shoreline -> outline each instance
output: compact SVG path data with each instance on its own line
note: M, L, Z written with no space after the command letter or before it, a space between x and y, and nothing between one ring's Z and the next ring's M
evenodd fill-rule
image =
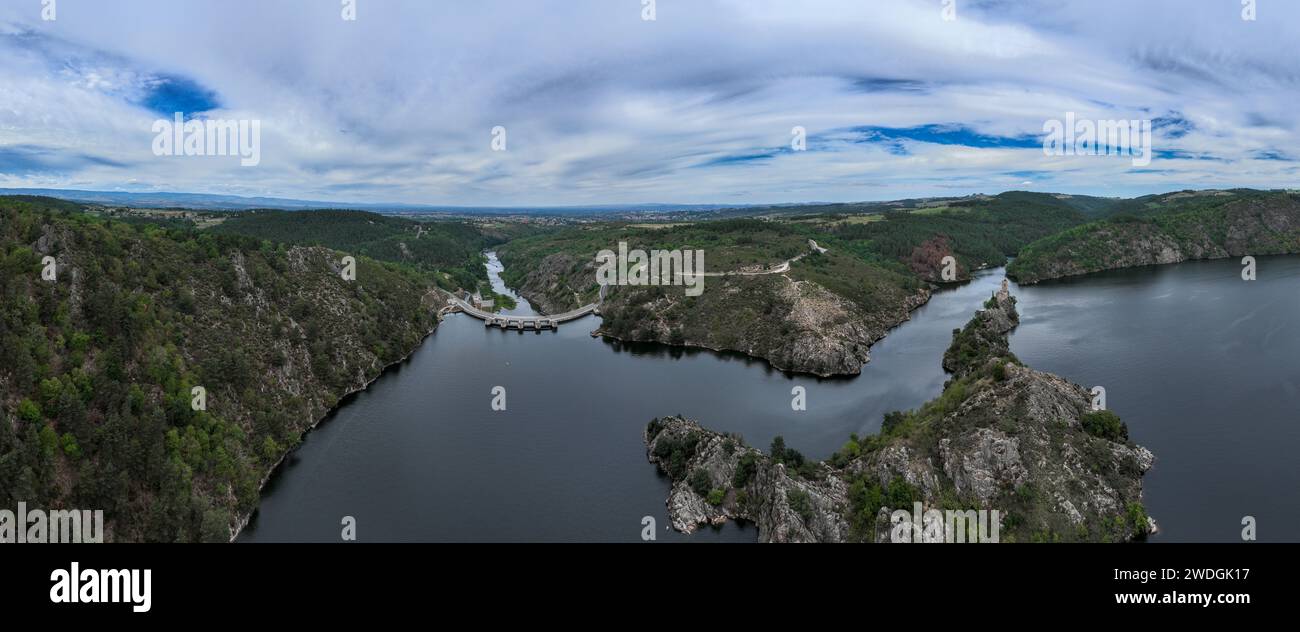
M381 367L377 374L358 387L343 393L333 405L329 406L322 415L307 426L300 434L298 443L284 453L268 470L259 483L257 490L258 507L245 515L239 516L228 543L233 545L239 536L248 525L260 507L262 495L266 486L279 472L285 462L306 440L309 434L316 429L342 408L350 397L367 390L393 367L406 363L437 331L446 316L438 313L433 327L421 337L419 341L399 359Z
M1156 269L1164 267L1191 263L1223 261L1237 258L1238 255L1227 254L1222 256L1196 257L1160 263L1146 263L1102 268L1054 276L1042 277L1032 280L1019 280L1009 274L1007 276L1019 285L1030 286L1059 281L1076 279L1104 273L1127 270ZM1251 256L1257 259L1275 257L1289 257L1300 256L1300 252L1290 252L1239 256Z
M809 376L821 379L852 379L861 375L862 368L871 363L870 349L897 329L912 320L912 315L930 302L936 292L959 287L974 281L978 275L1001 268L1005 270L1014 257L998 266L982 266L973 270L967 277L952 282L932 283L909 298L910 306L905 303L905 313L903 318L887 326L881 334L867 343L867 359L853 372L834 372L826 373L783 367L770 358L740 350L715 347L696 342L688 342L676 344L657 340L628 339L613 335L603 330L603 323L590 333L593 338L598 337L623 343L651 344L670 349L699 350L717 353L734 353L746 358L764 362L771 368L791 376ZM534 296L510 287L501 279L504 287L529 304L539 316L552 315L540 307ZM603 317L598 310L594 315L601 317L603 322Z
M956 283L939 285L932 289L925 289L912 297L918 299L907 310L904 318L890 325L881 335L868 344L868 357L855 373L819 373L782 367L769 358L734 349L719 348L697 343L674 344L653 340L624 339L602 331L603 322L589 335L628 344L647 344L669 349L703 351L720 354L734 354L750 360L763 362L770 368L790 376L807 376L828 380L851 380L861 375L861 369L871 362L870 349L899 328L911 321L914 313L931 301L936 291L970 282L973 278ZM274 479L290 456L299 448L309 435L341 408L349 397L367 390L393 367L407 362L427 341L437 330L445 318L444 314L439 314L433 328L422 336L419 342L399 359L381 368L377 374L358 387L343 393L335 403L302 431L297 444L283 454L267 471L259 483L257 490L259 501L268 483ZM251 522L258 509L240 516L227 543L234 543ZM503 287L528 303L538 315L546 316L527 295L509 287L502 278ZM591 315L604 320L598 312Z
M870 363L870 349L900 327L912 320L912 315L931 301L936 290L960 285L970 281L968 280L959 283L947 284L925 289L911 296L915 303L907 307L903 318L889 325L881 334L868 343L868 356L855 373L827 373L823 374L812 371L788 368L780 366L772 359L740 350L714 347L702 343L688 342L677 344L654 340L626 339L606 332L599 326L589 334L593 337L598 337L623 343L650 344L672 349L700 350L723 354L737 354L746 358L765 362L768 366L787 375L810 376L822 379L851 379L861 375L862 369ZM526 300L530 301L526 295L520 294ZM598 311L594 315L603 318Z
M688 342L677 344L653 340L624 339L604 331L599 327L591 333L592 337L598 337L623 343L647 344L660 346L671 349L699 350L722 354L737 354L746 358L766 363L769 367L790 376L809 376L821 379L853 379L861 375L862 368L871 363L870 351L872 347L886 338L891 333L911 321L914 312L929 303L935 293L931 290L926 290L923 294L913 295L921 299L906 310L904 318L892 324L878 337L868 342L867 359L853 373L826 373L782 367L770 358L735 349L718 348L695 342Z

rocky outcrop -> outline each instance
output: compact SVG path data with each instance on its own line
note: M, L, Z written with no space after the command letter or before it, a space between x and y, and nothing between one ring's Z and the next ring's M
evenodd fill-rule
M943 359L943 368L950 373L961 374L973 368L990 357L1010 357L1008 334L1019 324L1019 315L1015 308L1016 302L1009 292L1008 283L1004 280L1000 289L985 304L986 309L978 311L972 320L960 331L955 334L953 342L945 352Z
M910 318L910 313L929 299L930 291L924 287L910 292L900 289L885 290L870 310L814 281L797 279L784 275L710 277L708 291L696 298L687 297L678 289L621 287L611 293L602 307L603 324L596 332L612 338L736 352L766 360L779 370L820 376L857 375L870 359L869 348L892 329Z
M854 440L825 462L789 467L782 455L764 455L734 438L705 430L693 421L676 417L653 420L644 434L651 460L674 481L668 504L673 527L685 532L734 518L756 523L761 541L770 542L892 541L896 527L892 517L896 510L912 511L916 503L944 512L997 511L997 530L1000 541L1125 541L1145 536L1151 527L1141 503L1141 477L1155 462L1151 452L1128 441L1126 429L1109 413L1092 410L1088 391L1062 378L1023 366L1007 350L1006 337L1018 320L1014 300L1005 287L956 335L949 353L954 374L941 396L913 412L889 414L880 435Z
M729 520L743 520L756 524L761 542L813 542L842 541L848 537L848 525L844 518L847 488L843 480L824 467L825 478L807 479L790 473L784 465L743 444L739 439L705 430L695 422L680 416L653 420L644 433L651 461L666 473L675 474L668 502L670 520L674 528L685 533L692 533L701 525L720 525Z

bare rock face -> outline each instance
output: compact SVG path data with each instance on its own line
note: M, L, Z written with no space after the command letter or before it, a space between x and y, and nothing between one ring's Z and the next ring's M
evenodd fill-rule
M1007 349L1007 334L1018 321L1014 300L1005 287L958 333L944 361L955 373L942 396L916 411L888 417L881 435L858 440L825 462L789 466L742 444L739 439L705 430L693 421L676 417L653 420L644 434L651 460L674 481L668 504L673 527L689 533L702 524L718 524L734 518L756 523L761 542L891 541L891 512L921 503L928 509L997 511L1000 541L1125 541L1145 536L1152 524L1141 504L1141 478L1154 464L1152 452L1127 441L1127 430L1107 413L1092 412L1090 393L1062 378L1022 366Z
M858 307L848 300L811 281L795 281L782 277L778 291L781 299L788 307L785 312L776 314L783 330L793 333L782 341L769 356L778 368L822 376L858 374L870 358L869 347L882 337L893 324L884 325L862 318ZM898 316L906 320L906 311Z
M1002 381L968 375L977 382L963 387L979 389L952 410L896 437L890 447L863 459L863 468L882 487L895 478L905 479L933 504L946 496L960 498L965 508L997 509L1014 522L1004 532L1020 539L1056 538L1113 541L1143 535L1136 521L1141 501L1141 476L1153 465L1153 456L1146 448L1089 434L1082 420L1091 413L1089 392L1058 377L1014 364L1006 364Z
M702 525L720 525L729 520L742 520L756 524L761 542L835 542L847 539L847 525L843 516L847 488L843 481L828 471L822 480L805 480L788 472L784 465L741 443L738 439L703 429L695 422L678 416L653 420L644 435L651 461L674 479L667 505L674 529L690 534ZM694 479L709 481L694 489Z
M1027 480L1028 472L1022 460L1019 438L995 429L980 428L956 437L945 437L939 441L939 462L958 494L972 497L984 504L990 503L1004 486L1018 487Z

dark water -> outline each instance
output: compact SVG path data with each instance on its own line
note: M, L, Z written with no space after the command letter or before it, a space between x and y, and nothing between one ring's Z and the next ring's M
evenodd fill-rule
M1156 541L1241 541L1242 517L1255 517L1260 541L1300 541L1300 269L1300 257L1260 257L1257 282L1244 282L1238 260L1198 262L1107 273L1019 289L1022 322L1011 339L1013 351L1030 366L1059 374L1085 386L1104 386L1109 407L1127 422L1132 438L1157 454L1156 466L1144 479L1146 506L1163 531Z
M355 516L362 541L638 541L644 515L656 518L660 540L753 541L756 530L732 525L683 537L666 529L667 483L646 460L640 432L652 417L681 413L715 429L742 433L751 444L766 447L777 434L810 457L824 458L851 434L876 432L884 412L917 406L938 394L945 379L939 361L954 328L962 326L1002 280L1000 269L940 294L872 349L872 361L858 378L825 380L787 376L741 356L612 343L590 337L596 317L565 324L555 333L502 332L462 315L449 317L411 359L344 405L304 442L264 493L260 510L240 541L339 541L342 516ZM1248 285L1231 262L1201 263L1108 274L1018 290L1023 321L1012 347L1027 363L1085 384L1106 386L1109 405L1126 419L1136 439L1156 452L1159 461L1146 480L1148 507L1166 532L1158 540L1234 540L1244 514L1259 519L1261 540L1297 540L1297 467L1291 453L1298 447L1300 414L1300 258L1260 259L1260 280ZM791 410L792 387L807 387L808 411ZM492 388L507 388L507 411L491 410Z

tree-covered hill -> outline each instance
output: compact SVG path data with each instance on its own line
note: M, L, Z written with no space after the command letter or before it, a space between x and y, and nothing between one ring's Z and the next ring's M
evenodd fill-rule
M0 198L0 506L103 509L108 539L120 541L225 541L256 507L260 485L275 465L345 394L363 387L388 365L404 358L435 326L437 291L426 273L358 256L355 282L342 278L342 253L322 247L278 245L259 239L97 219L55 201ZM195 386L206 390L206 410L194 410ZM43 278L46 256L55 259L54 280Z
M531 302L549 313L560 313L594 300L599 290L595 274L595 256L602 250L617 251L620 243L626 243L629 250L678 249L696 249L705 251L707 271L720 271L773 266L809 251L807 234L787 224L749 219L731 219L696 223L653 225L638 225L622 223L586 224L517 239L497 249L505 268L501 277L511 287L522 291Z
M895 262L880 263L845 251L842 244L832 243L826 252L815 251L810 242L835 238L803 224L748 219L733 219L658 226L618 224L585 225L509 243L500 249L506 282L547 313L561 313L597 298L596 255L601 250L616 251L622 241L631 250L703 250L706 274L701 294L691 297L682 285L613 287L602 305L601 333L613 338L735 351L770 360L778 368L821 375L856 374L867 360L869 346L906 318L930 295L926 284Z
M499 233L487 233L468 223L447 221L424 222L360 211L337 210L293 211L258 210L238 213L211 229L214 233L243 235L282 243L318 245L379 260L410 265L429 272L437 272L442 286L449 290L458 288L474 289L486 281L481 252L486 248L504 242L506 238Z
M957 261L959 279L967 278L972 270L1000 266L1028 243L1088 221L1078 198L1027 192L1008 192L996 196L960 199L938 206L887 213L881 221L836 224L829 230L835 237L848 243L863 257L881 257L903 263L913 273L930 281L941 281L942 259L951 254ZM1095 212L1097 204L1084 204L1085 208ZM1094 202L1099 198L1083 198Z
M1225 191L1180 192L1125 201L1109 218L1073 228L1035 242L1027 247L1008 269L1008 274L1023 284L1105 270L1203 259L1300 253L1300 194L1278 191L1233 190Z

